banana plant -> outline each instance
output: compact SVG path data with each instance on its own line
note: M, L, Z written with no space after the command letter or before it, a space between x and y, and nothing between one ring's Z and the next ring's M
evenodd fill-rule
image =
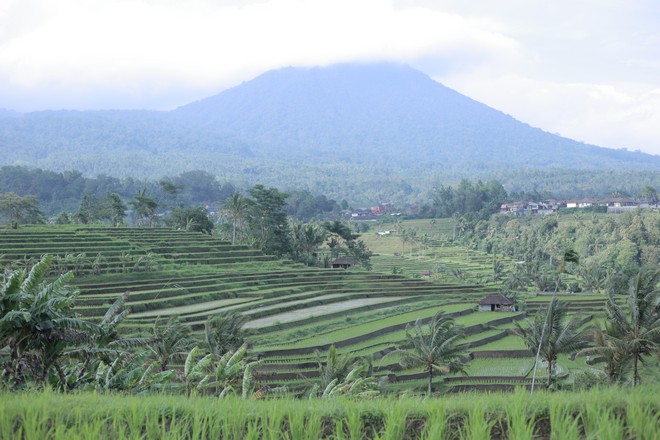
M357 399L373 398L379 395L378 382L374 377L369 375L369 364L360 364L351 370L343 380L333 379L326 387L321 395L321 399L331 398L341 396L349 398L359 398Z
M190 397L194 385L199 381L196 387L204 388L204 384L208 379L207 369L211 365L213 358L211 354L207 354L198 359L198 358L201 353L201 349L196 345L189 353L184 364L184 378L186 397Z

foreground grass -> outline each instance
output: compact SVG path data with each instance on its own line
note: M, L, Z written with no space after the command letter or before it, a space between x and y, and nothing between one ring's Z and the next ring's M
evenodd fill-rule
M0 393L0 438L51 439L101 438L118 439L128 438L225 439L336 439L359 438L423 439L535 438L656 439L660 430L660 387L635 389L601 389L578 393L537 393L533 395L521 390L511 394L463 394L431 399L417 397L355 401L339 399L325 400L245 400L204 397L186 398L166 395L150 396L103 395L88 393L65 395L52 392Z

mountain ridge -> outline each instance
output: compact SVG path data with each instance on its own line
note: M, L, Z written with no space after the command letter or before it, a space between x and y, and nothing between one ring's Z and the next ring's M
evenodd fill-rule
M159 177L193 169L203 169L240 182L261 181L272 184L283 178L296 179L284 168L293 166L301 173L296 184L303 185L310 176L320 175L325 179L348 179L356 173L385 177L419 179L425 176L482 176L490 172L522 168L613 169L644 169L660 171L660 156L598 147L554 135L524 123L461 94L433 80L425 74L406 65L382 62L378 63L350 63L321 67L290 67L269 71L241 84L204 99L187 104L171 111L125 110L74 111L46 111L21 114L8 112L0 120L0 148L7 153L0 158L0 165L28 165L57 170L76 168L86 174L131 175L137 177Z

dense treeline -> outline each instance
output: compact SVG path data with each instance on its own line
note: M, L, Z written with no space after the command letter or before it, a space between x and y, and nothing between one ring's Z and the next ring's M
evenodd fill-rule
M370 269L370 252L348 224L339 220L300 222L287 214L291 208L304 213L305 203L308 215L314 214L316 202L323 216L325 208L330 212L338 206L335 202L303 192L296 194L297 205L287 205L290 195L262 185L254 185L245 195L234 191L222 204L217 212L210 213L208 207L201 206L185 207L181 204L172 207L159 202L143 187L126 205L116 193L109 192L106 197L100 199L88 193L84 194L76 213L61 212L51 220L54 224L108 224L114 227L127 226L128 208L132 207L130 224L144 227L167 226L183 230L215 234L235 244L245 244L281 258L287 258L313 266L329 266L331 260L342 256L351 258ZM35 196L20 196L14 193L2 193L0 197L0 218L5 218L7 226L15 229L24 224L37 224L46 222ZM181 186L171 182L161 181L161 185L174 200ZM166 214L158 215L158 207L170 209Z
M205 205L219 206L231 195L240 189L234 184L219 180L213 175L207 172L198 170L185 172L173 177L168 177L157 180L140 180L128 177L121 179L104 175L90 178L77 171L56 172L17 166L5 166L0 169L0 193L14 193L20 196L34 196L44 214L48 217L64 212L74 220L75 213L83 212L80 223L91 223L101 220L109 220L109 214L113 200L109 200L109 194L114 194L130 207L130 202L139 193L147 194L157 203L159 211ZM286 203L286 213L294 218L304 221L331 217L338 212L340 208L337 202L322 195L317 195L307 190L289 191Z
M228 199L221 209L221 220L217 229L218 234L234 244L244 244L261 249L266 253L315 266L328 266L330 261L341 256L353 258L365 267L370 268L371 253L347 223L338 220L321 222L317 221L299 222L287 216L287 200L290 196L274 188L267 188L262 185L256 185L247 191L247 196L236 192Z
M129 200L140 191L144 189L162 201L173 205L182 204L187 206L223 200L237 189L231 183L218 181L215 176L203 171L192 171L183 173L173 178L161 179L160 181L140 180L129 177L121 179L104 175L90 178L77 171L56 172L17 166L0 167L0 193L13 192L22 195L35 195L39 200L40 206L48 216L62 211L75 212L85 195L90 198L102 199L109 193L116 193L124 200Z
M472 221L464 217L457 220L461 224L462 239L465 244L496 255L503 254L513 258L520 263L507 282L510 287L524 286L531 282L538 290L545 291L563 290L600 292L608 290L618 292L623 291L626 280L643 267L657 268L660 264L660 219L656 212L637 210L615 216L576 211L570 214L527 217L518 217L506 215L496 215L486 220ZM562 274L571 274L572 282L568 286Z
M348 168L328 175L328 182L318 175L318 170L304 166L296 170L296 183L290 180L291 170L285 165L276 166L281 173L275 182L271 179L256 180L262 175L258 173L253 175L255 182L279 188L288 188L287 214L301 221L315 219L331 219L340 208L372 206L381 202L389 202L400 208L410 207L409 211L419 217L448 217L455 213L476 212L483 209L481 217L492 211L497 202L519 200L536 201L553 198L560 200L578 197L593 197L620 196L643 197L645 189L660 189L660 172L649 171L601 170L582 171L561 169L547 170L526 170L499 172L494 180L470 180L457 178L451 173L442 180L422 179L418 176L402 180L398 171L392 178L371 172L367 164L356 170L345 164ZM209 172L196 170L154 180L142 180L130 177L120 178L103 175L88 177L77 171L56 172L17 166L0 167L0 193L12 192L22 196L33 195L37 197L41 208L48 217L62 212L75 213L84 195L101 200L111 192L116 194L126 203L144 188L162 207L212 205L221 203L235 190L245 190L251 186L245 179L230 172L222 174L226 180L221 180ZM350 178L341 178L344 172L350 174Z
M432 201L432 205L425 213L423 209L421 213L424 216L447 218L455 214L462 215L469 213L473 213L482 218L487 218L492 214L498 211L501 204L507 201L509 197L503 186L498 181L492 181L485 183L479 180L474 183L466 179L462 179L456 187L442 185L431 193Z

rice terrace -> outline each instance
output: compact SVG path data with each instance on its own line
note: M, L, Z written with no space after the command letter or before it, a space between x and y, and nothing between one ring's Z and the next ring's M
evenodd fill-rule
M374 229L359 236L372 252L370 269L313 267L268 255L262 251L206 234L161 227L135 228L74 225L25 226L0 230L3 265L3 338L14 355L40 363L41 370L5 360L1 438L68 438L72 437L157 438L656 438L660 428L657 351L639 367L645 383L633 389L625 387L625 371L614 381L623 384L607 386L607 353L581 345L574 351L556 353L552 377L543 356L535 369L535 355L519 332L560 299L575 331L596 328L606 321L606 295L598 292L539 294L530 285L516 289L509 303L502 290L520 266L504 254L494 256L453 237L455 226L452 219L426 219L377 224L374 228L400 232L380 235ZM53 298L64 282L80 290L71 303L61 304L63 314L45 319L42 301L66 301ZM456 339L445 339L446 356L424 360L426 335L457 330ZM37 338L24 353L13 337L37 321ZM55 331L62 342L51 359L39 359L39 352ZM13 301L23 301L31 316L6 314ZM564 285L577 282L577 271L557 273ZM416 363L409 355L417 337L421 346ZM415 230L416 239L403 239L402 233ZM611 299L625 311L624 296ZM34 298L17 300L15 290ZM16 393L25 383L41 384ZM67 315L79 322L65 324ZM574 223L569 216L560 221Z

